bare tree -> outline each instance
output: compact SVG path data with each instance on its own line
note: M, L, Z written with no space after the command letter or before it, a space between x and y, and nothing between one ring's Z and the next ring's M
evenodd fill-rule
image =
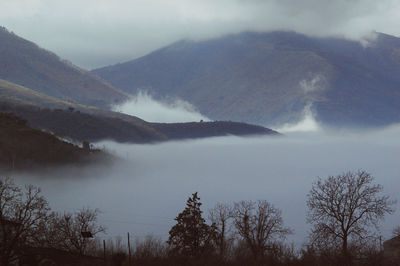
M218 203L213 209L209 210L209 218L211 222L215 227L217 235L216 238L216 244L219 249L219 253L223 258L226 253L228 241L227 236L230 231L230 226L229 221L232 217L232 207L226 204Z
M343 265L351 263L349 251L349 240L354 245L359 241L365 240L373 235L372 229L377 229L378 223L385 215L393 212L392 206L395 202L390 200L388 196L381 195L383 188L381 185L376 185L372 184L373 178L370 174L364 171L359 171L355 173L349 172L335 177L330 175L325 181L319 178L312 186L312 188L308 195L307 205L309 209L307 222L314 225L311 234L311 238L313 242L322 242L327 245L332 243L335 246L341 245L341 252L344 259Z
M90 209L84 208L73 214L71 213L58 214L60 213L52 213L48 223L47 233L46 236L49 246L59 248L70 252L74 252L85 255L92 244L94 245L93 237L95 237L97 233L105 232L105 228L102 226L97 224L97 218L99 213L99 209Z
M276 208L265 200L258 200L257 202L249 201L243 201L235 203L233 211L234 225L238 233L243 239L256 260L263 257L268 249L271 247L274 241L283 239L292 232L289 228L285 227L283 221L280 210Z
M392 233L393 237L396 237L400 236L400 226L398 226L394 228Z
M140 240L136 239L135 243L135 247L134 254L135 259L144 261L149 260L151 260L158 257L159 258L163 258L167 257L168 249L167 245L163 242L161 238L150 235L147 235L144 240Z
M34 246L38 243L35 241L41 233L40 226L46 220L49 209L48 204L44 197L40 193L40 189L31 185L27 185L24 190L14 184L13 180L9 178L0 180L0 265L9 265L21 257L25 246Z

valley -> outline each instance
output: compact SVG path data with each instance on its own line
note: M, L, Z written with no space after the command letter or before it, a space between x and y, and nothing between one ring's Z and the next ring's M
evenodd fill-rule
M394 31L365 30L357 35L331 28L314 23L311 28L272 26L253 27L249 24L257 14L250 6L259 7L264 22L266 12L278 4L285 10L285 2L267 1L268 9L258 1L230 1L222 3L223 16L217 12L219 6L208 1L169 3L161 9L153 0L137 5L122 1L79 2L79 8L71 1L50 6L50 2L39 0L31 11L17 3L0 4L0 22L9 21L0 30L0 265L72 265L145 265L326 265L391 265L394 257L385 241L399 238L400 227L398 207L400 140L400 40ZM19 24L7 15L14 7L36 28L23 32L38 41L41 45L16 34L9 25ZM350 7L330 10L322 20L335 22L337 16L354 12ZM293 8L284 13L285 21L299 20L301 6L293 3ZM41 21L40 12L46 7L52 22L51 30ZM72 57L94 69L86 69L70 62ZM142 47L132 45L144 43L147 35L157 40ZM171 6L176 13L158 21ZM358 21L357 28L366 23L357 14L351 22ZM343 1L343 5L360 5L358 1ZM306 9L306 20L317 3ZM63 29L63 20L68 21L68 30ZM315 14L324 14L326 5ZM174 31L162 32L171 26Z

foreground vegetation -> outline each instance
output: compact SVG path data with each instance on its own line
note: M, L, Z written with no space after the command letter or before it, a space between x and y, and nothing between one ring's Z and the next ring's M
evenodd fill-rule
M308 212L307 218L312 227L309 237L303 246L299 249L285 242L286 237L294 231L285 225L280 210L266 200L236 202L232 204L218 204L208 212L208 224L203 216L200 199L197 192L188 198L185 209L175 218L176 224L170 229L168 241L150 236L129 248L120 237L101 242L98 234L105 233L105 228L97 223L98 210L83 209L73 213L57 213L51 211L39 188L29 185L23 189L14 184L13 179L7 178L0 180L0 253L1 265L11 265L15 263L23 265L80 265L325 265L396 265L396 261L385 255L379 242L378 225L385 215L393 212L395 202L382 193L383 187L373 183L373 177L365 171L358 171L317 180L312 186L307 199ZM400 236L400 228L393 231L394 236Z

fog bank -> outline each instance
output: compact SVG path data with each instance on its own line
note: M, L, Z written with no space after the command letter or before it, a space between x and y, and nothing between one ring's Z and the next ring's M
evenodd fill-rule
M108 227L108 236L126 235L128 231L136 238L152 234L166 239L177 214L183 210L187 199L193 192L198 191L205 212L218 202L231 203L235 201L265 199L282 210L284 222L296 232L288 239L300 245L306 238L309 227L305 222L306 208L306 196L316 178L364 169L376 177L376 182L384 186L384 192L394 198L399 197L400 185L399 172L400 144L400 126L394 126L381 130L366 132L313 132L289 133L283 137L255 137L251 138L223 137L177 142L170 142L154 145L129 145L110 142L102 142L97 144L123 159L113 166L79 169L64 169L58 172L44 174L33 177L29 173L18 177L18 183L33 183L40 187L54 209L61 211L73 211L85 206L102 210L99 222ZM385 239L389 237L394 226L399 225L400 217L398 210L382 223L382 233Z

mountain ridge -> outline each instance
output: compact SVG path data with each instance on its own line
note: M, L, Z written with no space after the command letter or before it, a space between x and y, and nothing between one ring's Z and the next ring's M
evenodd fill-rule
M113 87L95 75L66 61L61 59L54 53L39 47L38 45L14 34L3 27L0 27L0 79L6 80L31 89L41 93L61 99L83 104L106 108L113 104L120 103L127 100L130 95Z
M251 125L229 122L214 122L210 123L206 122L202 123L198 122L186 123L172 123L168 124L147 122L139 118L121 113L73 103L65 101L46 95L7 81L0 80L0 112L10 112L19 116L28 121L29 125L35 128L48 131L53 133L60 137L69 139L80 142L86 141L95 142L107 139L120 142L143 143L152 143L170 140L197 138L231 135L255 135L259 134L276 135L275 131Z
M55 109L41 108L37 106L12 103L0 101L0 113L8 112L16 115L26 120L31 127L47 131L52 133L59 137L69 139L74 142L84 142L82 141L96 142L104 140L111 140L123 143L130 143L145 144L156 143L173 140L180 140L212 137L234 135L238 136L261 135L266 135L277 136L281 134L273 130L259 126L227 121L201 122L173 123L153 123L148 122L136 123L119 118L85 113L69 109Z

